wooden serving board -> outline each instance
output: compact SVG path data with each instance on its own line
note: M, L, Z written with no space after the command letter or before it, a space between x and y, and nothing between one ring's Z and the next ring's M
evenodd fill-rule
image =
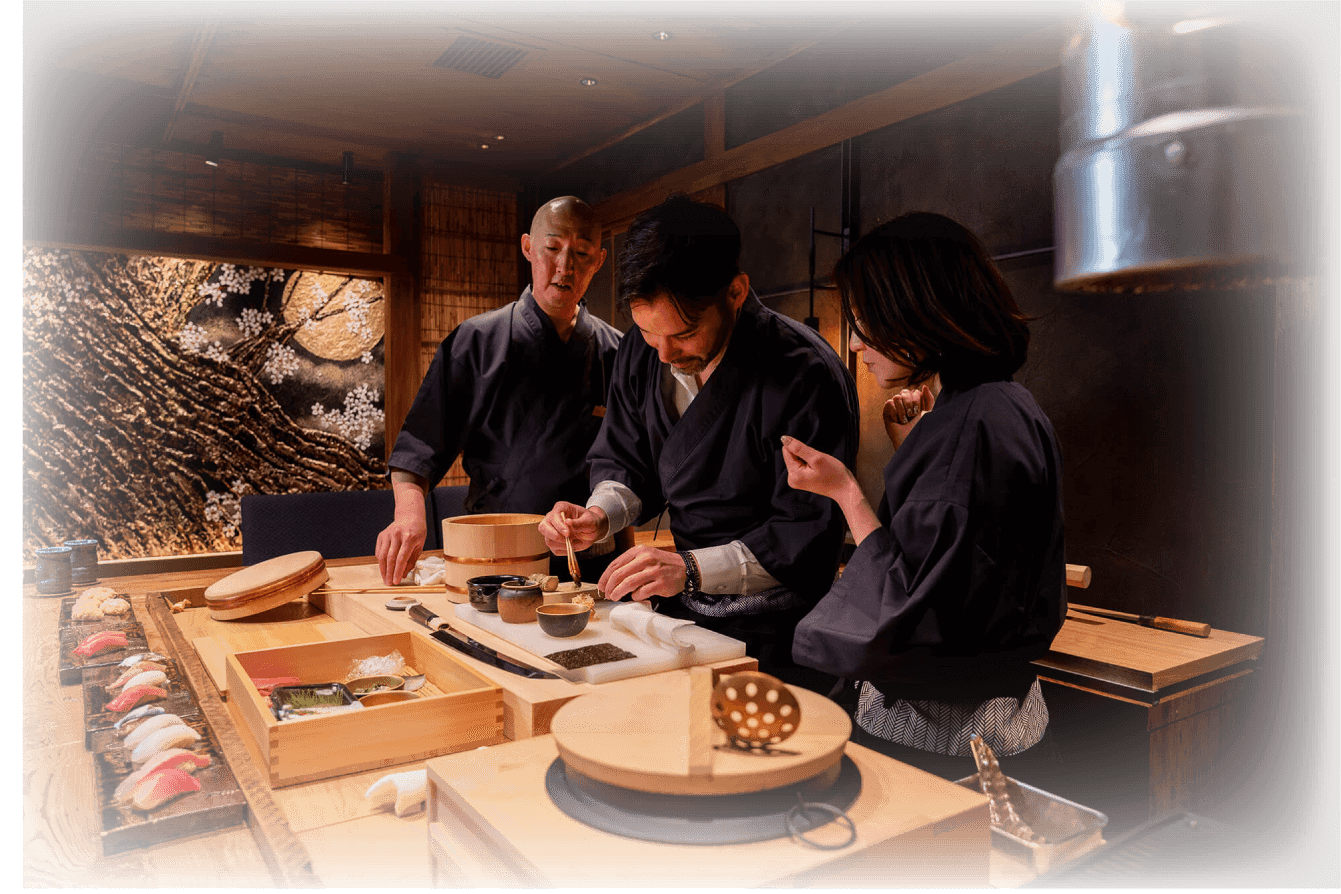
M637 791L676 795L723 795L760 791L815 778L838 767L852 730L846 711L832 701L800 687L788 687L800 703L800 720L796 732L769 750L744 750L728 746L725 733L711 720L710 687L696 692L692 672L680 672L655 681L640 681L610 692L595 692L570 701L557 711L550 728L560 755L569 767L599 781ZM708 729L707 764L695 766L694 729Z
M1152 692L1261 656L1264 638L1214 629L1207 639L1141 626L1134 623L1095 616L1071 614L1055 638L1047 655L1034 661L1035 667L1068 671L1097 679Z
M244 823L247 816L247 802L229 765L204 719L197 714L183 719L203 736L190 751L210 756L211 764L192 773L201 784L201 790L183 795L147 812L117 805L113 799L114 790L134 770L128 750L122 747L109 748L95 755L96 788L101 817L100 834L104 856Z
M591 622L581 633L571 637L552 637L542 631L537 623L512 624L504 622L497 614L481 612L468 604L456 604L453 609L458 618L485 630L535 656L543 657L548 654L607 642L631 653L636 657L596 665L571 671L577 681L595 684L643 676L695 665L742 657L746 654L744 643L711 630L693 625L681 628L680 636L696 648L683 654L648 644L621 628L616 628L608 618L614 602L597 603Z

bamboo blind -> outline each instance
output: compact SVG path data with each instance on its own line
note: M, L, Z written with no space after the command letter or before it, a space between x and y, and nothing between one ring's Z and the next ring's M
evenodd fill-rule
M104 233L133 232L175 233L363 252L380 252L382 247L381 178L361 173L345 186L341 174L311 171L279 165L220 159L217 168L205 164L204 156L171 150L105 146L98 151L94 164L105 172L105 188L97 219Z
M499 308L518 297L518 272L519 232L517 217L517 202L515 194L450 184L426 176L422 185L421 306L421 375L426 372L440 342L461 322L484 311ZM458 459L441 484L466 484L467 480Z

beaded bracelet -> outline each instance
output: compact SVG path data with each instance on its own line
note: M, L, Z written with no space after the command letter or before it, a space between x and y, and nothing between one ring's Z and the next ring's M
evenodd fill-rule
M698 593L701 587L701 576L697 562L691 551L681 549L678 553L684 561L685 565L686 580L683 592L687 595L692 596Z

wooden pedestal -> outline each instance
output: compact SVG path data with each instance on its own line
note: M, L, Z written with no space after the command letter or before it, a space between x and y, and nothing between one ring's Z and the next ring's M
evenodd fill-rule
M459 887L550 887L565 888L646 886L801 887L986 887L989 882L990 828L986 797L848 742L846 754L862 772L862 792L847 811L857 829L856 841L836 850L822 850L784 837L770 841L722 846L661 844L613 835L590 827L567 816L553 804L544 787L545 773L558 754L552 735L547 735L428 761L428 843L435 885ZM809 835L817 839L827 826Z

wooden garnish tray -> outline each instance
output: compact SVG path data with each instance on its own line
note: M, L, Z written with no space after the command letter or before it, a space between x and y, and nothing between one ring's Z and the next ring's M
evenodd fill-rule
M94 755L97 797L100 808L100 834L104 856L239 824L246 822L248 804L209 727L198 713L182 718L203 737L187 750L211 756L211 764L191 774L201 783L201 790L179 796L150 811L141 811L129 806L118 806L113 799L115 788L133 772L129 751L118 744Z
M356 772L401 764L504 741L502 689L417 633L407 632L234 653L227 655L227 686L234 719L255 744L272 788ZM398 651L408 666L428 678L417 699L333 714L277 721L268 700L260 695L251 678L297 677L302 683L327 683L345 680L351 662Z

